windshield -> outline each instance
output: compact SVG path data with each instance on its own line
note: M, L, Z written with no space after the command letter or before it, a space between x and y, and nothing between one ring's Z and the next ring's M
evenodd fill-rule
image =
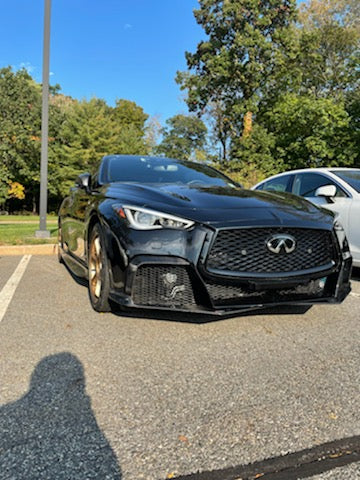
M119 182L149 184L177 184L181 185L226 186L235 187L236 185L228 178L216 170L206 165L198 163L176 160L167 158L114 156L109 159L107 171L107 182Z
M358 170L331 170L331 172L346 182L353 188L358 192L360 193L360 169L356 169Z

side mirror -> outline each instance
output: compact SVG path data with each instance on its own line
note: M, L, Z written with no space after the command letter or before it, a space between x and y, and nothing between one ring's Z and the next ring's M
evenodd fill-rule
M335 197L336 193L337 190L335 185L326 185L319 187L315 192L315 196L327 197L328 198Z
M324 197L327 202L330 203L334 203L333 197L335 197L337 190L336 186L334 185L326 185L319 187L315 192L315 197Z
M84 189L86 192L90 192L91 176L89 173L85 173L78 176L75 182L76 186L80 188L80 189Z

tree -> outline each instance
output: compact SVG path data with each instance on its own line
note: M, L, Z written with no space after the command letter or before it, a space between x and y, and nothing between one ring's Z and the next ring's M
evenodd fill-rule
M216 151L220 143L220 151L215 157L222 163L226 163L229 159L232 131L232 125L230 119L225 110L225 106L220 102L211 102L207 107L205 111L205 116L210 127L210 139L212 150Z
M114 109L111 110L113 118L116 124L121 130L122 143L121 148L117 153L138 154L144 154L148 153L149 149L146 139L146 128L145 124L149 116L144 112L143 108L138 105L134 102L124 99L116 100L116 105Z
M56 144L52 150L51 164L57 168L51 169L49 163L49 173L51 172L59 178L57 182L61 189L60 193L64 195L73 183L76 176L80 173L86 171L94 172L97 168L102 157L109 154L146 154L148 150L144 137L144 126L147 116L142 109L133 102L122 100L118 101L115 108L109 107L104 100L94 98L89 101L74 102L68 106L65 118L59 133L60 143Z
M150 154L155 152L159 139L161 135L162 128L159 115L155 115L148 119L146 127L144 140Z
M256 112L259 100L269 88L274 88L280 71L285 72L284 66L287 58L293 55L294 22L296 17L296 0L199 0L200 9L194 11L197 22L203 27L208 38L200 42L195 53L185 53L189 72L178 72L177 81L188 94L187 103L190 111L204 113L206 107L213 103L221 105L228 122L226 128L233 139L242 135L244 115L248 112ZM220 134L221 122L216 126ZM226 132L222 131L221 135L225 138Z
M300 20L301 27L300 34L300 47L299 64L301 72L301 89L302 93L310 92L323 97L343 97L349 89L354 89L359 84L360 76L359 72L360 60L360 23L355 21L360 16L360 2L351 0L311 0L308 4L304 4L301 9Z
M1 211L4 207L6 201L9 197L9 175L7 170L5 166L1 162L0 164L0 209Z
M356 0L311 0L300 5L300 21L305 29L321 28L326 25L333 23L355 30L360 34L360 26L359 22L360 14L360 3Z
M163 138L161 144L156 148L157 153L176 158L189 160L192 157L196 158L200 151L205 149L207 129L202 120L192 115L185 115L179 114L172 117L166 121L167 128L166 126L162 132Z
M121 133L111 116L111 111L104 101L94 98L89 101L84 100L80 102L75 102L68 111L60 132L61 144L56 147L53 152L57 157L57 162L60 167L59 174L59 179L61 187L61 193L64 195L73 183L77 175L85 171L94 171L98 166L103 155L116 152Z
M350 131L350 118L343 103L337 102L331 99L319 98L312 96L298 96L294 94L288 94L272 108L274 109L265 115L269 131L274 135L276 140L272 156L282 162L285 169L291 169L308 167L337 166L352 166L356 155L354 143L352 141Z
M39 182L41 121L41 89L24 69L13 73L11 67L1 68L0 70L0 163L7 176L8 181L17 181L25 187L26 196L32 198L35 194Z
M355 151L354 166L360 169L360 86L354 91L348 93L346 97L346 110L350 118L350 131L351 141L353 142Z

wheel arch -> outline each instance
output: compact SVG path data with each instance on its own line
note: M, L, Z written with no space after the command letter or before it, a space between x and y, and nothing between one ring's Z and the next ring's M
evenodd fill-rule
M127 257L116 236L105 220L101 219L97 212L93 212L88 223L87 232L87 239L86 243L87 255L88 253L91 231L97 223L101 226L103 233L105 245L105 249L109 265L109 269L111 282L112 285L122 285L124 280L124 273L128 263Z

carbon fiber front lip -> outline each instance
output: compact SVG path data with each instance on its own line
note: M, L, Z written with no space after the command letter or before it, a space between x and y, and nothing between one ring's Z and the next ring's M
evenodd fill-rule
M340 298L331 297L301 300L295 302L293 301L276 302L264 304L253 304L240 306L238 305L232 305L230 308L226 309L219 307L209 310L200 307L197 309L189 309L169 308L157 306L149 306L137 305L133 303L131 298L125 295L122 295L114 291L110 292L110 299L117 304L127 309L132 310L156 311L169 313L173 312L187 314L191 315L195 314L200 315L219 317L231 315L232 316L249 312L253 312L259 310L270 309L275 307L292 306L311 306L317 304L340 304L351 290L349 286Z

